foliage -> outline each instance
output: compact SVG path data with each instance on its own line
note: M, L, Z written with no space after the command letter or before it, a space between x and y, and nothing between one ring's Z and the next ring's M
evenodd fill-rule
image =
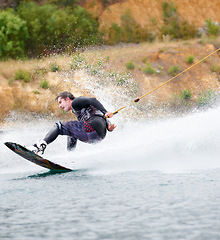
M14 80L11 76L8 80L8 84L10 85L13 84Z
M194 57L195 56L191 55L187 58L186 62L189 64L192 64L194 61Z
M189 90L183 90L183 92L181 94L181 98L185 100L190 100L192 97L191 91Z
M59 66L56 64L52 64L50 67L50 68L52 72L56 72L59 71Z
M58 50L62 51L73 48L78 47L86 46L90 44L94 44L99 43L100 39L98 35L98 25L97 21L90 16L83 7L75 7L74 9L62 8L59 9L57 6L48 4L39 5L36 3L31 1L29 2L23 2L19 5L18 9L18 13L19 17L26 21L28 29L29 35L28 44L28 49L29 53L36 55L40 54L43 50L46 51Z
M80 0L48 0L48 3L56 5L60 7L75 7L76 5L79 1Z
M163 23L162 27L157 27L154 19L152 19L152 24L148 26L151 30L150 32L147 26L142 27L137 23L129 10L126 10L124 14L121 17L121 21L120 25L116 23L112 23L111 27L109 29L105 29L103 33L106 37L108 43L113 44L121 42L130 43L130 42L134 43L138 43L146 41L152 41L155 39L156 35L161 37L168 35L173 39L188 39L196 37L198 32L194 24L191 24L180 16L177 10L172 2L162 2L163 16Z
M171 109L176 111L180 113L185 113L190 111L194 105L193 101L192 100L192 95L190 90L184 90L179 94L175 94L171 97L169 101L169 105Z
M79 47L91 45L94 45L100 42L101 42L101 36L98 30L99 25L97 21L83 8L79 6L72 11L72 13L76 18L76 28L72 30L72 35L71 40L75 47Z
M120 43L118 42L131 43L129 42L135 43L139 43L144 41L148 41L153 38L146 27L142 27L137 23L129 10L127 10L121 17L121 24L120 26L114 22L111 26L107 31L108 33L108 42L111 44Z
M1 12L0 13L0 58L5 60L9 58L20 58L25 57L25 44L28 37L28 33L25 21L21 20L13 11L3 11Z
M99 32L99 26L98 21L91 16L84 8L80 7L77 0L40 0L36 1L28 0L16 1L16 11L9 11L0 13L0 17L3 13L6 22L0 21L0 58L7 58L9 57L18 58L26 56L34 57L44 53L48 54L55 52L71 51L79 48L104 42L103 33L108 44L115 44L120 42L129 43L138 43L146 41L153 41L157 35L163 36L168 35L173 39L188 39L196 36L197 32L195 26L182 19L177 10L172 2L165 2L162 4L164 25L160 28L156 26L155 19L152 19L148 29L148 26L143 27L137 23L130 10L126 10L121 16L121 24L114 23L102 33ZM211 20L207 20L207 28L210 35L216 34L217 26ZM2 33L5 28L10 28L10 35L7 31ZM104 4L108 4L108 1L104 0ZM155 27L156 31L152 32ZM4 26L2 29L2 23Z
M212 19L207 19L205 22L205 23L207 30L208 35L212 37L217 37L219 34L220 30L220 26L216 23L211 20Z
M163 12L163 24L161 28L161 35L168 35L173 39L189 39L195 37L197 33L197 29L196 29L195 25L189 23L185 20L182 19L177 10L175 7L173 2L169 3L167 2L163 2L162 6Z
M135 66L133 62L129 62L127 63L126 64L126 68L132 70L136 67Z
M211 69L212 71L217 73L220 74L220 65L213 65L212 67L211 65Z
M86 60L85 57L81 54L80 53L76 53L73 57L73 62L71 63L71 67L72 69L76 69L80 67L80 66L84 66L86 64Z
M217 97L215 92L212 90L210 89L202 93L199 97L197 101L198 102L198 106L201 107L202 107L213 104Z
M112 23L110 28L107 31L108 39L108 43L111 44L119 43L121 40L121 28L118 24L114 23Z
M39 94L41 93L37 90L34 90L33 93L37 95L38 94Z
M42 80L40 84L40 87L44 89L48 89L49 88L49 84L47 80Z
M128 86L129 82L129 76L125 74L121 73L123 74L118 74L116 78L116 82L115 82L117 86Z
M42 76L47 73L47 69L44 67L37 67L35 71L36 71L36 75L37 74L40 76Z
M168 71L171 75L176 76L179 70L180 72L181 68L177 65L174 65L172 66L168 69Z
M21 18L25 20L27 24L29 35L30 36L28 40L28 50L32 53L39 54L42 50L44 47L49 45L49 43L54 36L51 36L51 31L48 32L48 20L50 24L50 16L54 16L53 15L56 9L56 7L48 5L38 6L38 4L34 2L22 2L19 6L18 10L18 14ZM51 18L55 21L53 17Z
M147 74L154 74L158 72L152 67L150 63L149 64L147 61L146 66L143 70L144 73Z
M19 70L15 73L15 80L24 80L24 82L30 82L31 80L31 76L29 72L27 71L25 71L21 69Z

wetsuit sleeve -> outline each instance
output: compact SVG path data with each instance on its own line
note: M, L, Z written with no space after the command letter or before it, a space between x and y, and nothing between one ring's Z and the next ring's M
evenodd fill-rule
M72 102L72 108L77 111L82 110L80 109L86 108L90 106L92 106L99 110L105 114L107 111L101 103L95 98L81 97L77 97L79 98L75 98Z

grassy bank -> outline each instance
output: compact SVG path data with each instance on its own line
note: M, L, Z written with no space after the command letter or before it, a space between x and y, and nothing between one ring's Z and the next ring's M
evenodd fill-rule
M189 41L154 43L128 44L108 47L106 46L92 48L66 55L56 55L39 59L34 59L22 61L11 60L4 62L0 62L0 83L1 119L8 115L11 110L47 115L50 117L60 117L64 115L58 108L54 100L56 96L60 91L67 90L72 92L77 96L84 95L95 96L105 100L111 109L113 111L129 103L138 97L146 93L162 83L166 81L206 56L216 50L216 44L206 42L198 43L198 40ZM161 88L127 109L123 114L133 117L137 113L142 113L145 117L162 115L174 112L179 112L184 113L189 111L193 108L207 106L213 103L217 97L220 85L220 64L219 55L216 53L206 60ZM219 40L214 41L218 44Z

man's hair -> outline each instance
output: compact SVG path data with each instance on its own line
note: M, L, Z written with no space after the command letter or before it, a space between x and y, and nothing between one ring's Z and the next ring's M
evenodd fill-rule
M57 101L59 97L60 97L64 99L66 99L68 97L72 100L76 99L75 98L73 94L69 92L65 91L60 93L59 94L56 98Z

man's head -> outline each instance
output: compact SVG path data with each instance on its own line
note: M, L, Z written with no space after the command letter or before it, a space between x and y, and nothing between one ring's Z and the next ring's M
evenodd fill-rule
M72 108L71 103L72 105L72 101L76 98L69 92L65 91L60 93L59 94L56 98L57 102L58 100L59 107L65 111L66 112L70 111Z

